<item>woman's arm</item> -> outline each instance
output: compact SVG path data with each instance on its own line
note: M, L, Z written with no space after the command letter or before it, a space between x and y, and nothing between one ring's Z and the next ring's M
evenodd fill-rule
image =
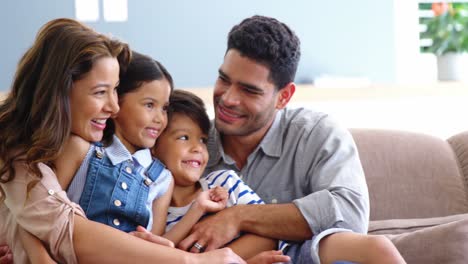
M111 263L205 263L244 263L242 259L229 250L222 250L200 254L193 254L169 247L158 245L128 234L108 226L95 222L86 219L80 207L70 201L60 186L54 173L47 165L40 163L39 168L43 177L37 183L37 178L30 173L23 162L14 163L16 172L15 178L7 183L0 183L7 198L4 203L6 209L2 214L2 219L9 219L14 226L20 226L33 235L39 238L49 250L49 254L56 260L63 263ZM30 182L36 182L32 187Z
M53 264L57 263L50 256L48 252L42 242L34 236L29 233L19 226L18 229L19 237L26 253L28 255L29 261L33 264L37 263L38 264Z
M154 199L152 208L153 216L153 223L151 232L156 235L161 236L165 231L166 222L168 209L171 199L173 191L174 186L174 182L172 179L167 191L162 196L155 200Z
M73 235L74 247L79 263L113 263L117 264L122 263L191 263L195 264L202 263L237 263L241 264L245 263L241 258L236 255L229 249L223 249L201 254L193 254L173 248L151 243L100 223L90 221L75 215L75 225Z

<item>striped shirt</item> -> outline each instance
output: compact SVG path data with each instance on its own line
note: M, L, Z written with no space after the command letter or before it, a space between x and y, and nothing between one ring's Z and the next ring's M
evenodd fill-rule
M230 170L218 170L220 171L215 171L209 174L204 178L200 178L199 182L203 191L211 189L217 186L223 187L228 190L228 199L226 207L230 207L239 204L264 204L264 202L249 186L244 183L234 171ZM190 208L193 202L183 207L169 207L166 225L166 232L172 228L176 224L180 221ZM289 244L283 241L279 241L278 248L282 250Z

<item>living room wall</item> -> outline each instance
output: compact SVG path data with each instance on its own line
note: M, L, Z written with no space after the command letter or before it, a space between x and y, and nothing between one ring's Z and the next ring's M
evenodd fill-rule
M127 41L136 50L151 55L165 64L174 77L177 87L204 87L212 85L217 75L217 70L225 53L226 36L230 28L244 18L256 14L273 16L289 24L302 40L302 58L296 81L300 83L308 83L321 74L328 74L344 76L365 76L376 82L395 82L394 4L392 0L357 0L353 1L331 0L326 1L310 0L283 1L279 0L249 0L227 1L200 0L196 1L186 0L167 1L141 0L136 1L128 0L128 21L108 23L101 21L87 23L98 31L108 33ZM0 91L8 91L19 58L31 44L39 27L49 20L59 17L75 17L74 0L16 0L0 2L0 29L1 35L0 48L3 52L0 62Z

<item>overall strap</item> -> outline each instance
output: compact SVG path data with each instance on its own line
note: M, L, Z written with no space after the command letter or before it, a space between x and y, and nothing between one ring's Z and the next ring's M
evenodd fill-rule
M144 173L147 178L145 179L145 183L148 187L152 182L154 182L158 179L161 174L161 173L165 168L164 164L157 159L153 159L152 163Z

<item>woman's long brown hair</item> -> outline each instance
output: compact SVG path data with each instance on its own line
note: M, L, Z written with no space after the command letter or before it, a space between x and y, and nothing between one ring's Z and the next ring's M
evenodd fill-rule
M121 74L125 69L131 57L131 52L127 44L98 33L92 29L75 20L62 18L53 20L47 23L40 29L32 46L22 57L19 62L10 93L0 105L0 182L5 183L15 178L14 161L24 161L29 171L40 178L41 174L37 164L44 163L53 167L53 162L59 154L71 131L71 117L69 101L69 96L74 82L84 77L92 68L96 60L105 57L115 57L119 61Z

